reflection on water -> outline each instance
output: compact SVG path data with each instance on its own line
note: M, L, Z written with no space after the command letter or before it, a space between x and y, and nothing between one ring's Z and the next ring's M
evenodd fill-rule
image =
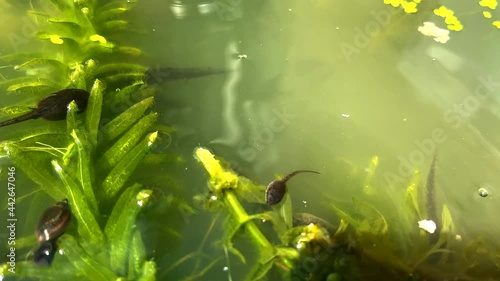
M245 1L176 1L141 2L142 9L133 15L150 33L124 39L143 45L150 58L146 59L146 64L164 67L222 66L232 71L226 75L168 82L161 86L156 106L162 123L174 125L177 133L172 142L186 160L182 176L186 187L185 196L190 203L193 196L205 192L205 176L191 159L193 148L201 143L227 159L243 174L264 185L277 174L304 168L321 171L321 177L294 179L292 198L295 212L310 213L326 218L333 216L330 206L332 200L347 201L359 194L359 189L351 188L349 175L341 170L342 162L365 168L373 155L377 155L380 163L374 179L393 194L385 199L388 212L396 212L406 185L411 180L413 167L419 169L425 178L435 151L440 151L436 171L436 204L447 203L461 237L483 237L495 239L499 231L497 190L500 185L500 133L498 129L500 82L497 55L498 38L492 33L492 27L479 16L469 16L464 30L449 33L450 40L443 44L418 32L418 27L429 21L443 28L444 20L428 12L408 16L378 0L368 3L357 1ZM167 268L186 253L197 250L207 231L211 217L199 207L200 213L178 221L181 240L163 241L160 234L162 227L149 229L150 244L161 268ZM224 256L221 249L205 247L204 252L211 257L225 256L205 277L209 280L227 280L227 267L231 262L233 278L246 269L233 255ZM184 270L192 271L189 265L181 265L179 271L159 272L160 276L174 278ZM210 244L221 237L221 229L215 227L207 238ZM468 9L468 4L454 3L457 14ZM9 44L2 42L2 53L10 53ZM164 216L153 216L157 225L162 225ZM480 14L482 8L474 6L473 10Z
M221 143L227 145L235 145L237 141L241 141L241 129L239 125L235 105L238 93L237 85L241 78L241 64L240 60L235 60L233 55L238 53L236 42L228 42L225 53L227 64L227 69L231 71L225 82L222 91L222 103L224 108L222 110L222 117L225 131L221 137L210 142L213 143Z

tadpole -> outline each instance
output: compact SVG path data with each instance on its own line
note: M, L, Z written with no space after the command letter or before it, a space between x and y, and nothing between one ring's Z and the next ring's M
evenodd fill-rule
M79 112L82 112L87 106L88 99L90 94L86 91L81 89L65 89L47 96L40 100L36 108L34 108L29 112L23 115L1 122L0 123L0 127L6 126L28 120L41 118L53 121L62 120L66 119L68 105L74 100L78 106Z
M281 179L275 180L268 184L265 195L266 203L269 205L273 205L279 203L283 198L286 192L286 183L289 179L297 174L306 172L320 174L320 173L315 171L309 170L298 170L293 172L292 172L287 175Z

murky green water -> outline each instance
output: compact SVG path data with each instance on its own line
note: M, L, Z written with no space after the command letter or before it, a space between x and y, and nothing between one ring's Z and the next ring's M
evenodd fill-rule
M183 162L156 167L154 173L171 175L183 189L175 189L168 183L158 183L155 187L167 195L174 194L193 204L197 214L191 215L180 208L163 203L139 216L138 227L142 229L149 255L158 262L158 280L180 280L196 268L193 261L186 262L171 271L167 269L185 255L198 249L207 233L201 268L217 258L223 257L201 280L236 280L240 280L248 268L231 255L228 260L217 242L222 237L221 216L209 233L210 224L217 215L204 211L192 197L206 193L206 176L199 164L192 157L193 149L201 144L232 162L238 172L260 184L266 184L276 176L298 169L318 170L323 174L298 176L289 184L294 211L311 213L332 220L336 217L330 206L334 200L349 201L352 196L360 196L360 189L350 187L354 180L344 173L346 161L363 170L374 155L378 155L379 163L374 180L378 187L390 191L385 198L388 213L397 212L411 175L407 168L421 170L424 184L433 156L437 153L436 184L436 202L449 206L458 234L465 238L483 237L494 240L500 230L497 220L500 177L500 135L496 127L500 113L500 77L498 53L499 31L490 24L500 13L487 20L481 13L484 9L475 3L444 2L462 21L464 30L450 33L451 39L445 44L438 43L416 31L425 20L445 28L444 20L428 12L408 15L379 1L287 1L162 1L139 2L131 21L144 32L125 37L119 35L114 40L142 48L147 55L143 63L153 68L174 67L208 67L233 70L226 74L160 83L155 105L161 123L171 125L177 130L162 151L182 156ZM17 179L23 194L35 194L18 203L18 216L24 218L18 235L23 236L32 232L39 213L53 202L48 196L36 192L37 187L19 173ZM15 9L3 0L0 4L0 34L22 33L22 16L26 7ZM64 126L34 121L14 127L0 128L2 140L12 138L38 126ZM2 35L0 55L16 52L15 46ZM0 108L27 99L1 94ZM482 187L487 188L489 195L481 198L477 191ZM244 238L239 238L238 246L249 249ZM248 212L262 211L263 207L251 205ZM230 273L223 269L230 264Z

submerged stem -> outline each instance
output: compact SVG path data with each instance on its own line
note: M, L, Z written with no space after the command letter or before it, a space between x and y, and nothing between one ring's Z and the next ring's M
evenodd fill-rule
M209 174L210 189L214 192L220 194L222 196L226 206L239 225L245 224L244 225L249 235L256 245L258 246L260 253L265 260L271 259L274 249L272 245L262 233L254 222L252 222L249 216L239 201L234 192L233 189L241 188L241 186L245 181L241 181L239 176L235 174L235 172L222 166L222 165L209 150L200 147L195 150L195 156L202 164Z
M273 247L271 244L258 228L255 223L251 221L248 215L233 192L227 191L225 194L225 198L230 210L240 225L241 224L245 224L246 229L250 236L254 241L257 245L261 251L261 253L268 251Z

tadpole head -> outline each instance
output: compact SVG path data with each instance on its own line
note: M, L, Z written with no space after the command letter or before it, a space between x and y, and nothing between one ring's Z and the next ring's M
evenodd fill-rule
M79 110L78 112L81 112L86 109L90 93L84 90L80 89L64 89L43 98L38 104L36 110L41 118L48 120L62 120L66 119L67 110L68 105L74 100Z
M269 205L274 205L279 203L283 198L286 192L286 186L284 181L282 180L274 180L267 186L265 195L266 203Z
M56 248L55 241L46 241L42 243L41 243L39 247L34 253L33 261L39 266L49 266L52 262L54 258L56 252Z

